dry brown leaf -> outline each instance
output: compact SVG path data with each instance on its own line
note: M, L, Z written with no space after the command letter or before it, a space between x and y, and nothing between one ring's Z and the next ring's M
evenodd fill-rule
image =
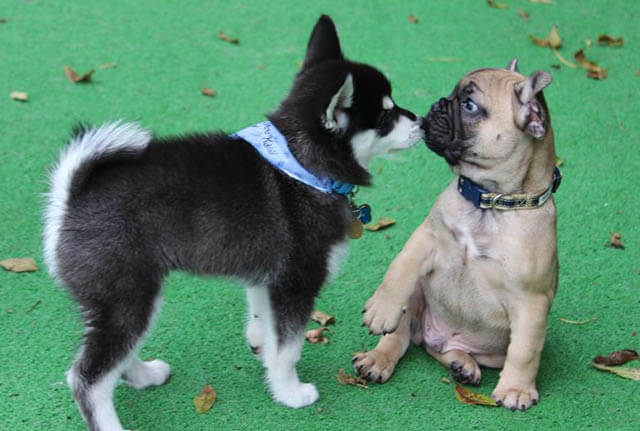
M209 97L214 97L216 94L215 90L214 90L210 88L203 88L201 91L202 94Z
M607 34L600 34L597 40L597 43L601 45L605 45L609 47L619 47L623 46L624 42L623 38L621 37L616 38L611 36Z
M25 92L17 91L13 91L9 95L11 99L24 102L28 101L28 94Z
M344 368L341 368L336 376L338 382L342 385L352 385L357 386L364 389L368 388L367 384L368 382L364 379L360 377L345 374Z
M536 45L540 47L548 47L549 45L549 39L547 38L539 38L529 34L529 37L532 42Z
M218 34L218 38L229 43L234 44L239 44L239 39L231 37L227 35L221 30L219 30Z
M509 7L508 5L494 0L487 0L487 3L489 7L500 9L505 9Z
M209 384L206 384L202 390L193 400L195 408L198 413L205 413L212 408L217 398L217 394Z
M322 334L329 329L325 327L321 327L311 330L307 331L305 335L306 340L314 344L327 344L329 341L327 337Z
M575 320L571 320L564 318L559 318L559 322L560 321L564 323L578 325L583 325L589 323L593 321L597 321L599 317L593 317L593 318L582 320L577 321Z
M604 365L603 364L591 363L592 366L598 369L611 372L625 378L637 381L640 381L640 367L616 367Z
M464 404L481 405L496 407L497 405L495 401L491 398L487 396L473 391L458 384L456 384L454 388L456 396L456 398Z
M625 249L624 245L621 241L621 234L617 232L613 232L610 237L610 239L609 243L605 243L605 246L611 247L612 248Z
M117 67L117 64L116 63L108 62L103 64L99 67L102 69L106 69L115 68Z
M519 9L516 9L517 12L520 17L525 20L525 21L529 19L529 13L518 8Z
M84 82L90 82L92 75L95 71L93 69L86 73L82 74L77 73L68 66L64 66L64 72L68 80L73 83Z
M320 325L325 326L336 323L335 318L319 310L314 310L311 316L311 319L319 323Z
M412 24L417 24L419 22L418 18L411 14L407 16L409 17L408 18L409 22L414 23Z
M265 65L264 64L260 64L256 67L260 70L264 70L265 69Z
M11 258L0 261L0 266L9 271L18 273L23 272L31 272L38 271L38 268L34 259L30 258Z
M528 0L532 3L545 4L554 4L553 1L554 0Z
M583 50L581 49L574 54L574 57L579 64L583 68L588 72L587 76L591 78L600 80L606 78L608 74L608 69L602 68L596 63L588 60L585 55Z
M394 219L388 218L380 217L376 223L368 226L365 228L369 231L377 231L385 229L395 224L396 223Z
M635 75L638 76L640 76L640 69L637 70Z
M463 60L462 58L456 57L427 57L426 60L428 62L441 62L445 63L450 62L462 62Z
M640 355L634 350L628 349L624 349L612 353L605 357L601 356L596 356L593 360L594 363L599 364L610 366L615 365L622 365L633 360L640 360Z

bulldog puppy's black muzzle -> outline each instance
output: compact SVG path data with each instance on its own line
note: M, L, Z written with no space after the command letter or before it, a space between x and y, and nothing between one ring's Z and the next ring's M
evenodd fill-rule
M428 114L422 118L421 127L425 133L425 142L428 148L444 158L451 165L456 165L459 161L466 147L463 138L463 131L458 98L442 98L437 102L433 104Z

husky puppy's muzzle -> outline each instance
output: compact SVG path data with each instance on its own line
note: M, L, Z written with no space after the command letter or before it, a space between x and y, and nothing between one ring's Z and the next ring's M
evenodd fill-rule
M464 142L464 133L461 120L459 102L457 97L451 96L447 98L442 98L433 104L428 114L421 119L421 127L424 131L425 135L425 142L428 148L444 158L451 165L456 165L462 156L467 146Z

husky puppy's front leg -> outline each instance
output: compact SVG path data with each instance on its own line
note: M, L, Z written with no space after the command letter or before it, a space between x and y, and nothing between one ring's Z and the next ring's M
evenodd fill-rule
M507 408L525 410L533 405L537 404L539 396L536 387L536 377L538 370L546 332L548 313L552 299L543 293L537 293L525 292L517 301L508 305L509 310L511 333L503 370L501 371L498 383L491 396L497 402Z

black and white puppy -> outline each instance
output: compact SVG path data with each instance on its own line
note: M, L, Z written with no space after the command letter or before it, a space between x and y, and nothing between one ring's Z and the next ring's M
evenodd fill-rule
M245 282L248 305L247 339L251 347L262 358L273 399L294 409L311 404L319 397L314 385L300 382L295 369L303 343L303 332L320 288L345 255L347 230L355 222L349 197L343 192L327 192L302 183L267 160L245 139L220 133L158 138L135 124L116 123L77 130L52 173L44 233L45 257L51 274L72 293L82 309L86 328L84 343L66 378L90 430L122 430L111 398L119 377L137 389L165 383L170 373L169 365L161 360L141 361L135 353L161 302L162 280L171 269L230 276ZM415 115L393 103L389 81L375 68L344 59L334 24L328 16L321 16L311 35L304 63L287 98L269 118L271 126L282 134L293 156L311 176L340 185L369 185L367 166L372 157L412 146L423 136Z

